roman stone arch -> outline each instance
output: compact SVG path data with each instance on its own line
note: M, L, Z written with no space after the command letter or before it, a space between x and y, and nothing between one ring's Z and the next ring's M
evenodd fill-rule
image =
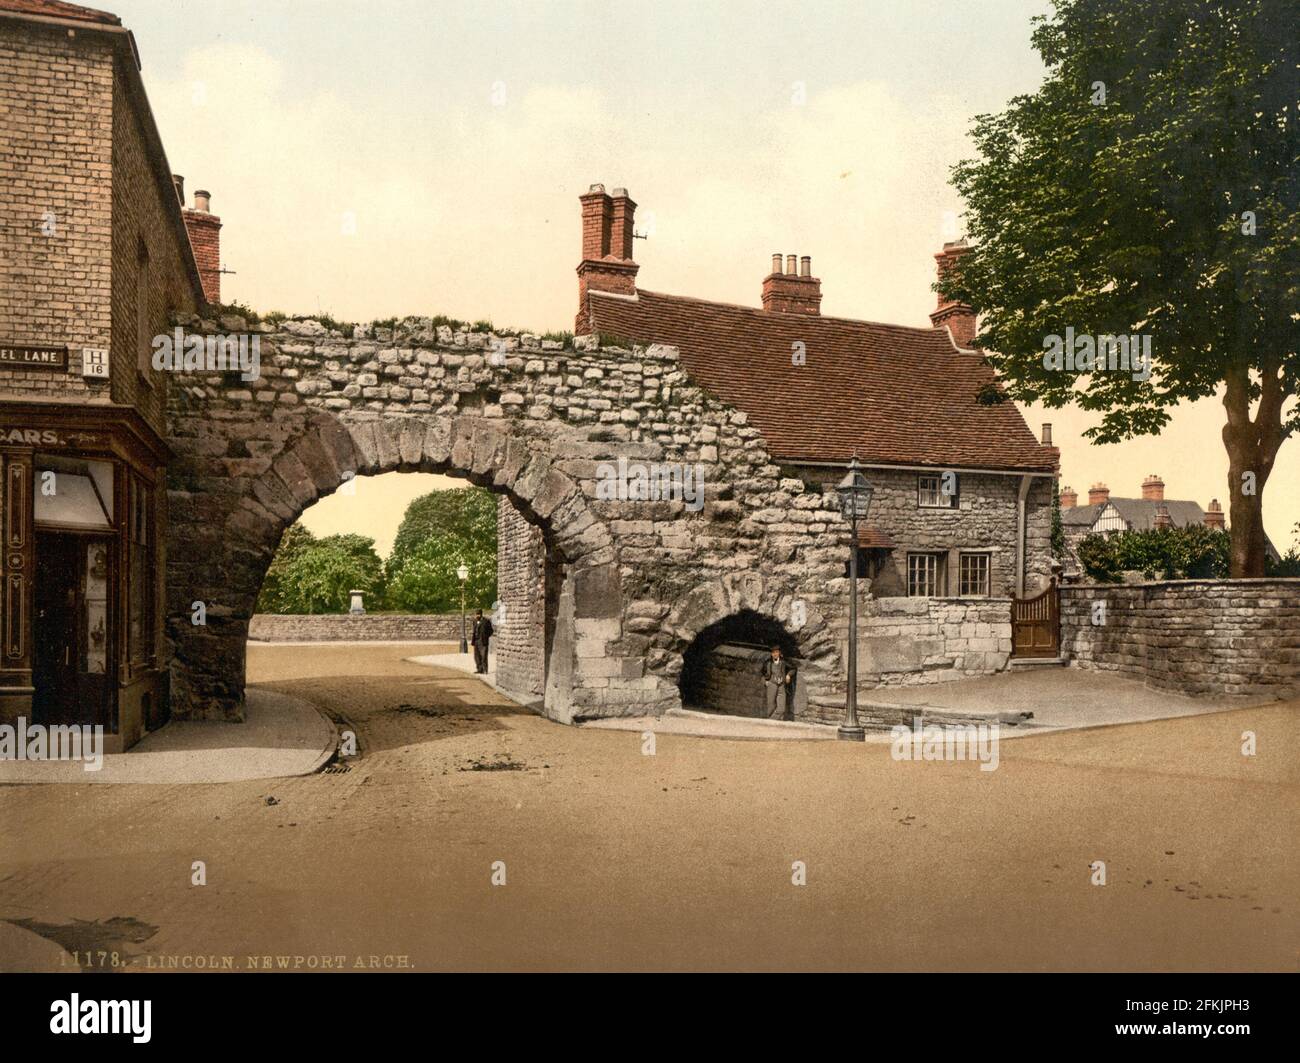
M820 610L786 582L768 578L756 572L730 573L701 582L679 600L663 619L657 641L661 654L661 674L676 685L680 677L688 649L708 630L746 614L767 620L793 640L801 660L800 674L804 701L824 700L826 680L838 666L839 648L826 618Z
M545 435L526 424L484 417L477 411L384 415L370 411L336 413L314 410L296 412L270 433L261 425L247 444L232 443L227 450L248 451L249 457L214 461L193 455L207 474L194 484L202 491L169 491L168 632L173 644L172 695L188 718L242 719L246 632L261 585L283 531L309 506L357 477L400 470L454 475L507 497L523 517L540 529L545 548L564 574L548 607L548 652L556 658L548 669L546 710L557 718L568 719L573 649L572 584L608 566L614 554L609 529L590 509L581 485L560 468ZM205 603L206 624L191 623L193 602ZM223 437L238 441L239 432L226 427Z

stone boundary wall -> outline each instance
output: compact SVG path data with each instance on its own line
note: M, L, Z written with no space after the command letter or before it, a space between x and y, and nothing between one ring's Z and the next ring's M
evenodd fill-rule
M1292 696L1300 692L1300 579L1162 581L1138 585L1084 584L1061 588L1062 651L1073 667L1119 673L1143 680L1151 686L1187 694ZM1104 623L1093 624L1094 603L1105 602Z
M919 598L895 597L874 599L866 603L866 615L859 618L864 630L859 635L859 677L874 687L940 682L997 672L1006 668L1012 649L1011 600L1002 598Z
M248 638L255 642L368 641L430 641L459 643L461 617L457 613L448 615L408 615L370 614L359 616L348 614L256 614L251 618Z

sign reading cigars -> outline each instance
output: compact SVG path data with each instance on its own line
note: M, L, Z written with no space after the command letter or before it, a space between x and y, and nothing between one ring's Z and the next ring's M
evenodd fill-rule
M68 363L68 348L64 345L20 345L0 343L0 367L18 367L32 369L66 370Z

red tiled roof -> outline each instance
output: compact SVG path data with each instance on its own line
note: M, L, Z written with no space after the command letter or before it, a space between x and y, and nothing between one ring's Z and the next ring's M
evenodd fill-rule
M1058 451L1039 444L1013 402L982 406L975 397L995 376L979 355L955 349L945 329L924 329L813 315L781 313L638 290L636 299L597 292L588 295L593 331L633 342L677 346L683 364L694 381L723 401L747 412L779 460L845 462L855 453L865 463L1053 470ZM796 342L804 345L806 365L791 364Z
M9 12L24 15L72 20L108 25L121 25L120 17L110 13L57 0L0 0L0 12Z
M873 526L866 525L858 528L858 545L862 548L870 548L891 550L895 548L896 544L888 534Z

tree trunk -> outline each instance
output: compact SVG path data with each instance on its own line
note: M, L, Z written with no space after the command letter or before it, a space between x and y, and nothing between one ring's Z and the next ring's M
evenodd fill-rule
M1230 574L1232 578L1259 578L1265 575L1265 535L1262 517L1262 495L1278 450L1287 433L1283 427L1281 414L1285 396L1280 377L1280 366L1266 363L1261 374L1261 395L1255 419L1250 419L1249 370L1242 366L1227 376L1224 402L1229 419L1222 433L1229 460L1228 485L1230 544Z
M1229 526L1231 530L1230 553L1230 577L1235 578L1258 578L1264 576L1265 560L1265 536L1262 517L1262 481L1257 481L1255 494L1243 493L1243 473L1256 471L1256 463L1244 455L1234 453L1233 448L1229 443Z

